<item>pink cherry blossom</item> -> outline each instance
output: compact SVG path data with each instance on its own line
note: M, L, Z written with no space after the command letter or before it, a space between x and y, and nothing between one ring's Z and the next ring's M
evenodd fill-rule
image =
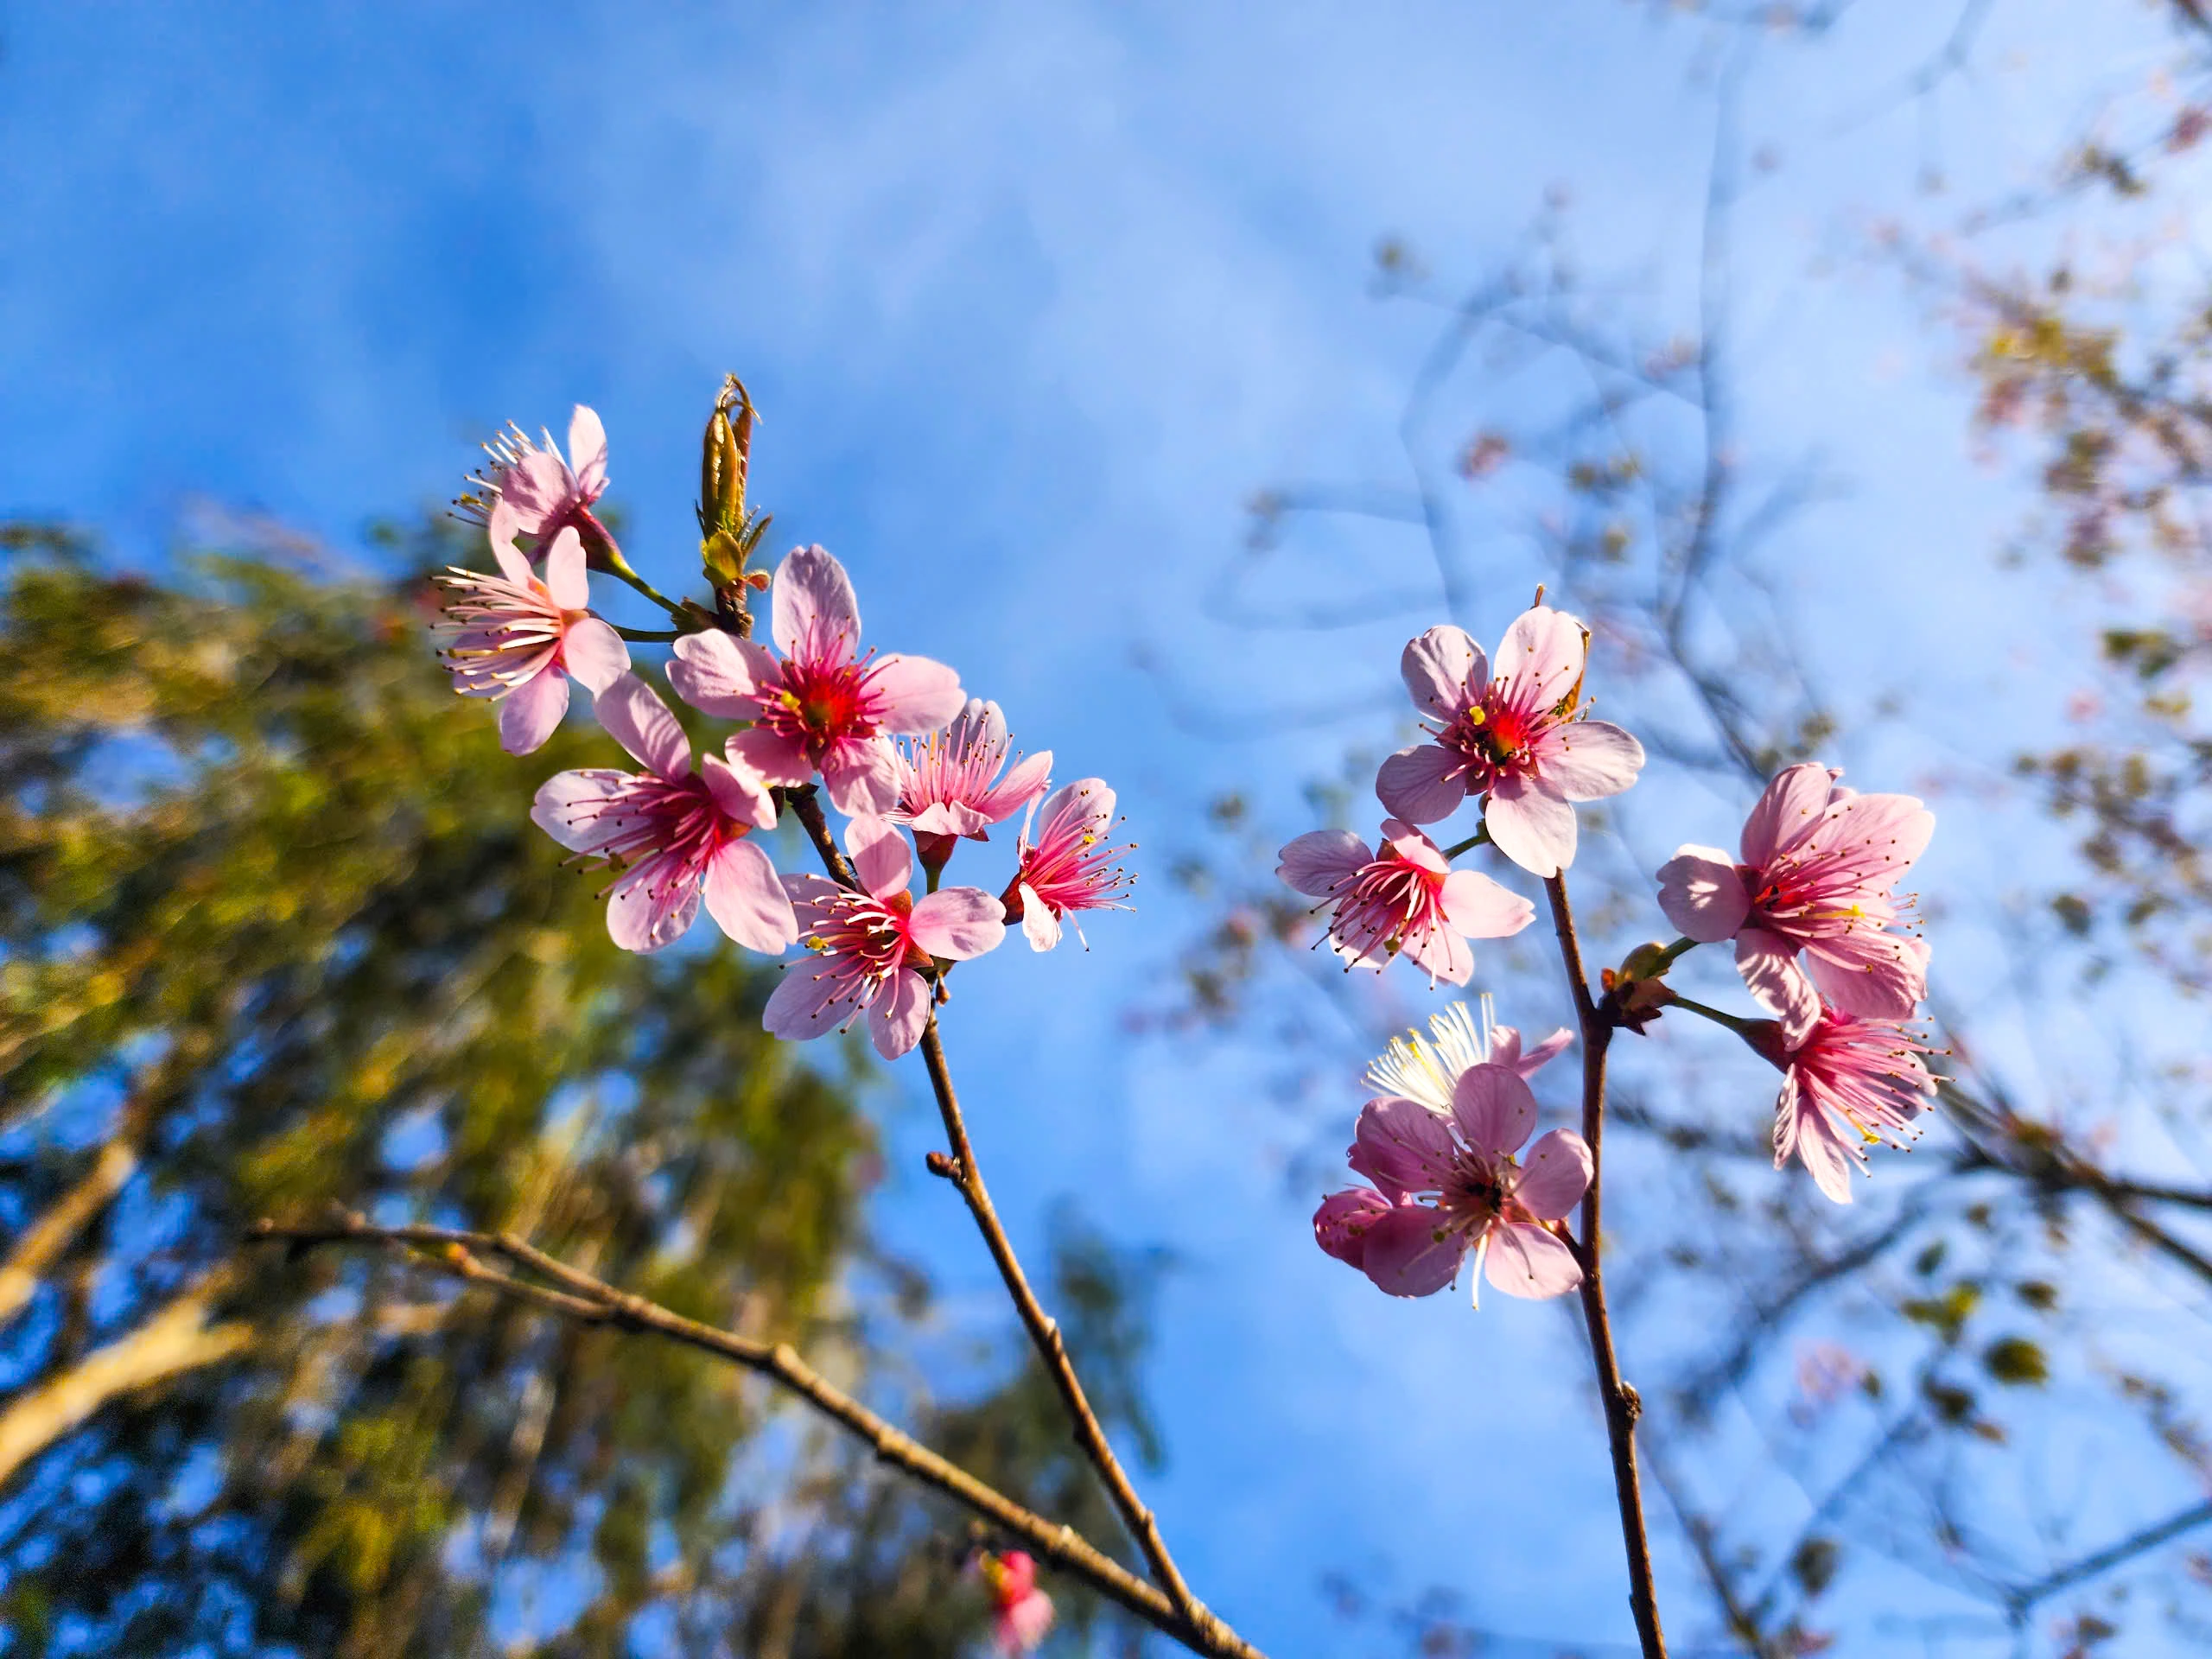
M1483 818L1491 841L1510 860L1539 876L1552 877L1573 861L1579 836L1573 803L1610 797L1629 789L1643 763L1643 751L1633 735L1579 712L1589 632L1573 615L1538 605L1515 620L1498 651L1495 675L1481 648L1458 626L1434 626L1406 646L1401 674L1417 706L1431 718L1433 741L1400 751L1383 762L1376 780L1377 797L1394 816L1414 825L1440 822L1469 796L1486 797Z
M529 753L542 746L558 725L569 705L570 677L598 695L629 669L627 648L611 626L588 613L584 556L576 531L564 528L554 538L541 580L513 545L509 519L495 510L492 547L502 575L494 576L455 567L433 579L451 591L436 632L443 638L442 653L461 695L499 700L502 747L512 754Z
M602 727L647 769L640 773L596 768L558 772L538 790L531 817L561 844L620 873L607 891L608 930L616 944L636 952L658 950L687 932L703 899L709 913L729 938L749 949L776 955L797 941L798 931L789 899L769 860L747 833L775 826L776 812L766 785L746 767L709 754L695 771L688 740L671 713L647 684L634 674L623 674L597 696L594 710Z
M1382 824L1385 837L1379 855L1348 830L1313 831L1297 838L1282 849L1277 874L1297 892L1328 901L1332 909L1327 936L1332 949L1350 964L1381 969L1401 951L1436 980L1465 985L1473 971L1473 959L1465 940L1510 937L1529 925L1535 914L1532 904L1479 872L1453 870L1433 841L1410 824L1391 818Z
M1033 802L1019 841L1019 867L1003 897L1008 920L1018 920L1033 951L1049 951L1061 940L1063 918L1084 910L1130 908L1118 900L1135 879L1114 861L1134 849L1134 843L1108 845L1116 803L1116 792L1100 779L1087 778L1067 784L1039 805Z
M548 432L541 447L514 426L484 446L492 461L491 467L471 480L484 486L485 494L462 497L462 508L488 516L504 502L518 532L548 543L564 526L596 537L606 537L605 529L590 509L607 489L607 442L603 426L594 410L580 404L574 408L569 431L569 456L565 461Z
M1561 1027L1524 1055L1518 1030L1493 1024L1491 997L1486 994L1482 996L1479 1020L1465 1002L1455 1002L1429 1020L1431 1037L1425 1039L1414 1030L1392 1040L1387 1051L1369 1065L1363 1078L1379 1095L1413 1098L1440 1114L1450 1113L1452 1091L1461 1076L1476 1065L1497 1063L1526 1080L1573 1043L1573 1033Z
M1001 822L1040 797L1047 787L1052 759L1050 750L1024 758L1006 772L1010 736L997 703L973 698L944 731L898 744L901 779L897 806L887 817L911 828L924 865L941 868L961 836L987 842L988 826Z
M1853 1202L1848 1178L1853 1166L1866 1173L1867 1145L1904 1146L1920 1134L1918 1121L1938 1087L1923 1057L1931 1053L1905 1021L1865 1018L1823 1006L1808 1033L1793 1039L1778 1022L1751 1022L1745 1039L1784 1071L1773 1135L1777 1170L1794 1154L1802 1160L1821 1192L1839 1205Z
M681 696L704 713L753 722L730 742L772 785L797 786L819 771L833 804L849 816L883 816L898 808L901 781L900 759L886 734L920 734L938 731L963 710L963 696L955 670L925 658L859 653L860 615L849 577L837 560L817 546L797 549L785 557L772 582L772 630L782 662L757 643L718 631L689 635L677 642L669 678Z
M1014 1550L981 1555L977 1567L992 1599L994 1639L1001 1655L1014 1659L1032 1652L1042 1641L1053 1622L1054 1609L1050 1597L1035 1585L1035 1561L1027 1552Z
M897 828L882 818L862 817L847 827L847 849L861 890L850 890L819 875L795 874L783 879L815 956L790 966L764 1010L765 1028L786 1039L804 1040L847 1027L865 1010L877 1052L894 1059L915 1047L929 1019L931 987L923 972L935 958L958 962L994 950L1004 938L1003 908L998 899L975 887L949 887L916 901L910 893L912 858Z
M1788 767L1772 780L1747 818L1740 840L1740 864L1717 849L1687 844L1659 872L1661 908L1684 935L1701 944L1734 938L1738 967L1756 1000L1780 1019L1793 1037L1802 1037L1818 1017L1822 998L1847 1012L1877 1019L1908 1018L1924 994L1929 950L1922 938L1892 931L1911 901L1894 902L1890 891L1928 846L1936 820L1919 799L1901 794L1859 794L1834 783L1838 774L1810 763Z
M1326 1252L1357 1267L1389 1294L1425 1296L1452 1284L1470 1250L1476 1255L1476 1278L1517 1298L1549 1298L1575 1289L1584 1275L1573 1248L1546 1224L1565 1217L1580 1200L1592 1176L1590 1152L1580 1135L1563 1128L1543 1135L1519 1158L1535 1122L1537 1106L1526 1082L1508 1066L1487 1062L1467 1068L1454 1085L1448 1115L1402 1096L1371 1099L1362 1110L1349 1158L1353 1169L1374 1183L1374 1192L1332 1194L1313 1217L1317 1241Z

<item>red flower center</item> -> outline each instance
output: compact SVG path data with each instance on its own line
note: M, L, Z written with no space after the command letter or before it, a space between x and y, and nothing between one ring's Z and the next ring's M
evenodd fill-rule
M780 696L765 709L760 722L779 734L801 743L817 766L833 744L842 739L871 737L877 730L868 685L869 675L864 663L826 662L794 659L785 663Z

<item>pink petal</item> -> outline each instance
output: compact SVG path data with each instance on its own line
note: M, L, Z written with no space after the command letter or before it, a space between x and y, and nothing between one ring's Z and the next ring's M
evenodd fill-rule
M1777 1168L1783 1167L1793 1150L1811 1174L1818 1188L1834 1202L1843 1205L1853 1203L1850 1179L1855 1160L1851 1150L1840 1140L1839 1132L1823 1110L1804 1092L1800 1077L1794 1071L1787 1074L1778 1103L1775 1135Z
M514 689L500 703L499 724L502 748L511 754L528 754L542 746L557 728L569 706L569 692L567 679L549 663L530 679Z
M1589 1148L1579 1133L1560 1128L1539 1137L1530 1147L1512 1195L1540 1220L1562 1219L1581 1201L1592 1177L1594 1166Z
M952 838L969 836L978 839L988 839L986 832L993 819L976 808L956 802L934 803L905 821L918 835L932 835Z
M1323 1199L1312 1219L1317 1244L1327 1254L1357 1268L1362 1265L1366 1232L1373 1224L1394 1207L1379 1192L1362 1186L1331 1194Z
M1031 886L1024 882L1018 889L1024 906L1021 924L1022 932L1034 952L1046 952L1053 949L1061 939L1063 930L1059 921Z
M760 715L762 697L772 695L781 683L781 670L764 646L716 629L684 635L674 644L675 658L667 667L668 678L679 696L700 711L724 718L751 719Z
M794 787L810 781L814 773L803 749L796 741L758 726L734 734L725 746L732 765L741 772L750 770L766 785ZM697 700L686 697L697 708Z
M1935 816L1916 798L1896 794L1857 794L1838 790L1845 798L1840 803L1832 799L1828 814L1806 844L1863 854L1872 852L1885 862L1891 880L1901 875L1925 851L1935 826Z
M844 739L834 744L821 765L823 783L833 805L849 817L879 817L896 810L903 778L897 753L887 739L880 736L868 739Z
M610 936L620 948L644 954L660 950L683 937L696 918L701 901L698 882L671 880L671 861L661 855L650 855L625 872L608 891L607 924Z
M1925 995L1929 948L1923 939L1868 929L1844 938L1808 942L1805 965L1825 999L1839 1010L1860 1016L1896 1020L1910 1018Z
M768 785L750 767L733 767L718 756L709 754L701 761L701 775L716 804L734 820L752 829L774 829L779 817Z
M1550 710L1572 691L1582 676L1586 659L1587 634L1578 617L1539 605L1521 614L1510 627L1497 656L1493 672L1503 706L1525 715Z
M1442 1230L1436 1212L1424 1205L1398 1205L1376 1219L1368 1229L1360 1266L1377 1287L1390 1294L1408 1298L1429 1295L1452 1283L1466 1248L1464 1234Z
M1478 699L1489 674L1484 652L1465 632L1455 626L1433 626L1408 644L1402 655L1401 676L1417 709L1448 722Z
M1001 780L973 804L988 822L1001 822L1042 795L1048 786L1054 753L1046 749L1019 760Z
M782 884L804 928L811 927L827 918L837 897L845 890L825 876L807 873L795 873L780 876Z
M808 1040L837 1029L844 1015L851 1011L850 1004L836 997L836 982L820 969L815 958L808 956L788 967L764 1009L763 1027L772 1034L793 1041Z
M1573 1044L1574 1035L1564 1027L1557 1029L1533 1049L1522 1053L1521 1033L1515 1027L1501 1026L1493 1027L1491 1037L1491 1062L1510 1069L1525 1080Z
M1633 785L1646 758L1639 741L1619 727L1597 721L1573 721L1554 726L1540 736L1535 746L1535 767L1548 784L1569 801L1594 800L1622 793Z
M588 588L583 550L578 532L571 526L563 526L556 535L546 555L543 581L548 595L555 605L564 611L582 610L588 603Z
M703 881L703 901L709 914L728 937L743 947L770 955L779 955L798 941L798 931L792 906L766 852L747 838L728 842L709 861Z
M1281 849L1276 874L1296 892L1315 898L1332 897L1341 885L1348 885L1375 856L1368 846L1350 830L1331 830L1305 833Z
M607 810L606 804L629 785L634 774L611 769L579 769L556 773L537 789L531 812L531 820L564 848L578 852L590 852L623 833L629 826L618 812Z
M1446 926L1435 926L1421 932L1408 932L1402 946L1402 955L1434 980L1463 986L1471 979L1474 964L1472 954L1461 937Z
M912 969L901 968L894 972L889 982L868 1007L870 1034L878 1052L887 1060L899 1058L917 1046L929 1019L931 991L926 982Z
M1434 744L1425 744L1397 752L1384 760L1377 773L1376 795L1391 814L1414 824L1427 824L1447 818L1465 798L1465 759L1455 752Z
M874 897L881 899L907 890L912 880L912 859L906 842L896 826L882 817L870 816L854 818L845 832L846 849L862 887Z
M1781 1022L1786 1039L1792 1047L1800 1043L1818 1020L1820 996L1811 980L1796 963L1796 947L1780 937L1759 928L1746 928L1736 937L1736 962L1739 974L1756 1001Z
M1016 1659L1033 1651L1041 1642L1053 1623L1054 1611L1051 1599L1044 1591L1033 1590L999 1611L995 1623L995 1639L1001 1654L1008 1659Z
M577 480L580 494L591 499L605 489L607 444L602 423L594 410L580 404L574 408L568 434L569 465Z
M569 625L565 630L562 649L563 664L568 674L597 695L630 670L630 660L626 644L608 623L589 616Z
M1733 938L1749 914L1750 897L1732 861L1720 849L1687 844L1656 871L1659 885L1658 902L1663 912L1681 934L1700 944Z
M1827 769L1813 762L1787 767L1771 780L1745 820L1739 843L1744 863L1761 868L1819 823L1829 803L1831 775Z
M594 710L600 724L638 760L665 779L679 781L690 773L691 761L689 742L680 725L650 686L635 673L625 673L596 696Z
M995 948L1004 939L1004 906L998 898L972 887L947 887L918 901L910 920L909 938L932 957L948 960L972 959Z
M1494 845L1513 862L1539 877L1552 877L1572 864L1577 847L1577 826L1573 807L1522 775L1511 774L1497 780L1484 807L1484 821Z
M1471 1066L1457 1080L1452 1091L1452 1116L1465 1141L1476 1151L1496 1157L1516 1153L1528 1140L1537 1116L1537 1104L1527 1083L1512 1070L1493 1062Z
M505 578L528 591L531 584L531 568L528 561L520 555L514 543L521 531L514 505L502 493L494 499L487 518L487 536L495 560Z
M1450 1177L1456 1152L1449 1128L1440 1116L1418 1102L1401 1097L1383 1097L1368 1102L1358 1116L1349 1160L1353 1170L1376 1183L1386 1197L1395 1199L1408 1192L1437 1192Z
M851 582L840 562L817 545L792 550L779 564L772 582L772 634L777 646L788 658L816 655L832 649L841 640L845 658L856 658L861 629L856 599Z
M894 734L919 734L938 731L962 711L965 699L956 670L928 658L894 653L880 658L869 676L869 684L879 704L878 719L883 729Z
M1445 875L1452 868L1435 842L1421 830L1400 819L1385 819L1382 827L1382 846L1407 862L1438 876Z
M1579 1288L1584 1274L1570 1249L1558 1237L1542 1228L1523 1224L1503 1224L1492 1229L1485 1267L1488 1281L1500 1292L1520 1298L1537 1300L1553 1298Z
M1501 938L1515 935L1530 924L1535 914L1533 904L1485 874L1476 871L1454 871L1444 879L1440 899L1446 922L1458 934L1474 938Z

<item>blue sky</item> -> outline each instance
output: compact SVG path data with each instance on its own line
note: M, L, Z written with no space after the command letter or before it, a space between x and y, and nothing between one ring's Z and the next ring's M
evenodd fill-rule
M1635 280L1649 315L1686 317L1711 123L1701 31L1616 3L1166 6L349 6L232 3L9 7L0 18L0 510L97 524L121 560L155 563L196 500L261 511L350 547L370 517L444 500L499 422L561 427L579 399L603 414L631 559L665 586L687 575L698 424L724 369L743 372L765 411L753 477L781 541L821 540L852 566L873 643L941 656L1007 709L1020 740L1116 784L1138 841L1168 849L1218 788L1300 777L1344 734L1388 735L1389 715L1356 712L1338 731L1215 741L1179 727L1162 684L1232 728L1247 711L1387 685L1402 620L1291 642L1211 627L1197 597L1242 537L1245 499L1274 480L1387 472L1396 409L1430 321L1365 296L1375 238L1402 232L1443 272L1476 270L1565 185L1587 267ZM1139 915L1097 921L1090 953L1007 951L971 973L947 1037L1000 1197L1033 1243L1050 1201L1069 1193L1118 1236L1178 1249L1155 1378L1175 1463L1155 1497L1196 1585L1278 1655L1333 1651L1315 1586L1325 1570L1379 1571L1397 1592L1452 1584L1484 1624L1594 1645L1627 1637L1600 1435L1557 1309L1390 1304L1312 1249L1257 1057L1135 1043L1117 1018L1192 920L1149 864ZM1865 258L1875 211L1925 213L1922 111L1882 99L1948 26L1914 0L1869 1L1820 53L1764 52L1747 107L1787 165L1746 201L1738 249L1752 379L1744 426L1772 456L1815 453L1851 484L1790 544L1789 592L1848 622L1820 645L1819 671L1860 713L1908 677L1927 692L1923 728L1866 747L1914 763L1979 742L1999 690L2024 727L2053 718L2063 685L2018 686L2051 627L2026 603L1987 601L1988 553L2022 505L2010 477L1971 465L1965 387L1937 320ZM2150 48L2053 1L2009 8L1976 75L1943 94L1936 141L1956 200L2023 177L2094 97L2149 67ZM981 1262L941 1189L900 1173L886 1196L885 1230L940 1266L960 1318L987 1319ZM1496 632L1539 573L1509 547L1478 584L1477 632ZM1377 536L1355 545L1368 581L1418 588L1432 578L1411 540ZM1733 803L1702 802L1697 826L1630 824L1634 849L1722 837ZM1697 1625L1687 1565L1663 1545L1679 1623ZM1970 827L1930 861L1931 882L1977 855ZM1904 616L1879 586L1911 572L1926 602Z

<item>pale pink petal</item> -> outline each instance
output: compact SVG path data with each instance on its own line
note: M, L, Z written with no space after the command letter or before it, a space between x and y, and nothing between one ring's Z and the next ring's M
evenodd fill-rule
M962 711L966 699L955 669L925 658L894 653L880 658L869 676L869 684L878 702L878 719L883 730L895 734L920 734L938 731Z
M794 741L763 728L757 727L733 734L725 746L732 765L741 771L749 770L767 785L798 786L809 781L814 773L803 748ZM687 698L697 708L696 699Z
M1925 850L1935 827L1935 816L1916 798L1897 794L1856 794L1838 791L1847 798L1840 804L1832 800L1829 813L1813 835L1806 838L1806 846L1873 854L1900 876Z
M969 836L986 840L988 825L995 820L976 808L956 802L940 802L931 804L905 821L918 835L934 835L949 837Z
M1494 1062L1471 1065L1455 1083L1452 1092L1452 1116L1467 1144L1477 1151L1497 1157L1515 1153L1526 1142L1537 1118L1537 1105L1527 1083L1515 1071Z
M772 634L777 646L787 657L811 657L835 648L840 641L844 658L856 658L861 629L856 598L850 580L841 563L817 544L792 550L779 564L772 582Z
M807 1040L836 1030L845 1016L852 1011L850 1003L836 996L836 982L820 969L815 958L809 956L788 966L764 1009L763 1027L772 1034L790 1040Z
M1646 758L1639 741L1621 728L1597 721L1567 721L1541 733L1534 746L1533 760L1541 778L1568 801L1598 800L1624 792L1634 784Z
M806 872L782 874L780 880L803 925L810 927L828 919L835 901L845 890L828 877Z
M1052 950L1061 939L1063 930L1060 922L1031 886L1023 882L1018 890L1024 905L1021 926L1024 936L1034 951L1044 952Z
M728 719L753 719L760 712L760 700L780 686L781 670L765 647L717 629L687 634L674 643L674 659L667 667L668 678L679 696L702 712Z
M1750 897L1733 861L1722 850L1693 844L1681 846L1674 858L1658 868L1658 903L1663 912L1682 935L1700 943L1710 943L1733 938L1749 914Z
M798 931L792 906L766 854L749 838L728 842L709 861L702 886L704 904L710 916L728 937L745 948L771 955L779 954L798 941Z
M967 960L995 949L1004 939L1004 906L999 899L974 887L948 887L918 900L912 912L909 930L912 940L933 957L948 960Z
M1434 926L1421 931L1407 933L1402 946L1402 955L1433 979L1456 985L1466 985L1473 972L1474 958L1464 938L1446 926ZM1362 957L1371 956L1372 951L1362 951Z
M896 825L880 817L866 816L855 818L845 832L846 849L862 887L874 897L881 899L907 890L912 880L912 859L906 843Z
M694 922L702 901L696 880L672 880L669 859L652 855L625 872L607 891L607 924L610 936L620 948L642 953L658 950L682 938Z
M1760 928L1746 928L1736 937L1736 961L1739 974L1756 1001L1782 1023L1785 1038L1794 1046L1817 1022L1821 1001L1814 983L1796 961L1796 947L1788 941Z
M1436 744L1425 744L1397 752L1385 760L1379 769L1376 786L1376 797L1391 814L1414 824L1428 824L1448 817L1466 798L1464 756Z
M597 695L630 670L630 660L626 644L610 625L596 618L588 617L569 625L565 630L562 649L563 661L568 674Z
M1559 1128L1539 1137L1530 1147L1512 1195L1532 1214L1542 1221L1563 1218L1580 1202L1591 1181L1594 1166L1588 1147L1578 1133Z
M1368 1228L1393 1208L1389 1199L1371 1188L1360 1187L1330 1194L1321 1203L1312 1219L1317 1243L1325 1253L1357 1268L1361 1266Z
M1429 1295L1452 1283L1466 1248L1463 1233L1444 1231L1436 1212L1424 1205L1399 1205L1377 1218L1368 1229L1360 1266L1377 1287L1391 1294L1408 1298Z
M1046 1592L1034 1589L999 1611L995 1624L995 1638L1001 1654L1008 1659L1018 1659L1035 1649L1052 1625L1055 1609Z
M1358 1116L1350 1166L1394 1199L1407 1193L1438 1191L1451 1176L1456 1149L1445 1120L1420 1103L1402 1097L1383 1097L1368 1102Z
M1276 874L1296 892L1315 898L1327 898L1354 880L1363 867L1374 860L1373 851L1351 831L1341 830L1317 830L1300 836L1281 850Z
M569 692L567 679L549 663L536 674L514 690L500 702L499 724L502 747L509 754L530 753L543 745L557 728L569 706Z
M543 580L548 595L555 605L564 611L583 610L588 603L588 588L583 550L579 534L573 526L564 526L557 532L545 555L545 567Z
M1432 627L1408 644L1402 655L1402 677L1416 707L1447 723L1478 699L1489 673L1484 652L1464 630L1452 625Z
M638 760L664 779L676 782L689 775L692 766L689 742L679 723L650 686L635 673L624 673L595 696L594 713L601 725Z
M625 816L607 804L628 786L634 774L611 769L581 769L562 772L547 779L537 791L531 813L531 820L563 847L576 852L590 852L626 831L632 826Z
M1048 749L1027 757L1014 764L1002 779L973 804L988 822L1001 822L1042 795L1048 786L1054 753Z
M1452 868L1434 842L1419 829L1406 822L1395 818L1385 819L1382 826L1382 845L1402 860L1435 875L1443 875Z
M1813 762L1787 767L1771 780L1745 820L1739 843L1744 863L1764 868L1781 850L1795 842L1819 823L1829 803L1831 775L1827 768Z
M870 1035L879 1053L887 1060L896 1059L909 1052L918 1042L929 1020L931 989L920 976L910 968L895 970L890 981L868 1008Z
M1573 806L1523 776L1511 773L1499 779L1489 796L1483 817L1493 844L1513 862L1539 877L1553 877L1572 864L1577 847L1577 826Z
M1823 1194L1837 1204L1848 1205L1853 1202L1850 1179L1855 1159L1826 1113L1805 1094L1795 1072L1787 1075L1778 1103L1775 1137L1777 1169L1783 1166L1793 1152L1798 1156Z
M1533 904L1485 874L1476 871L1454 871L1445 878L1440 894L1446 922L1459 934L1473 938L1499 938L1513 936L1529 925L1535 914Z
M768 830L776 827L778 814L768 785L750 767L733 767L720 757L710 754L703 757L699 770L710 794L723 811L740 823L753 829Z
M1868 930L1836 938L1809 941L1806 950L1806 968L1828 1002L1841 1011L1860 1016L1896 1020L1910 1018L1925 994L1929 948L1922 938Z
M1499 1292L1521 1298L1535 1300L1548 1299L1578 1289L1583 1280L1581 1267L1567 1244L1545 1229L1526 1224L1503 1224L1491 1230L1484 1270L1489 1281Z
M607 446L603 425L594 410L580 404L574 408L568 434L569 466L577 480L580 493L588 499L595 498L605 488Z
M868 739L843 739L835 743L823 759L821 770L825 789L836 809L850 817L880 817L897 808L902 779L898 753L887 739L880 736Z
M531 585L531 567L514 545L521 530L514 505L503 493L494 499L487 518L487 538L499 569L505 578L528 591Z
M1526 715L1548 710L1569 695L1581 677L1586 659L1587 635L1578 617L1539 605L1521 614L1509 628L1494 664L1495 694L1501 705Z
M1491 1062L1507 1067L1526 1080L1573 1043L1574 1035L1566 1027L1558 1028L1533 1049L1523 1053L1520 1032L1512 1027L1494 1027L1491 1035Z
M517 467L510 470L503 480L503 493L513 500L516 520L521 531L531 535L543 535L555 512L568 497L569 481L562 462L553 453L533 447Z

